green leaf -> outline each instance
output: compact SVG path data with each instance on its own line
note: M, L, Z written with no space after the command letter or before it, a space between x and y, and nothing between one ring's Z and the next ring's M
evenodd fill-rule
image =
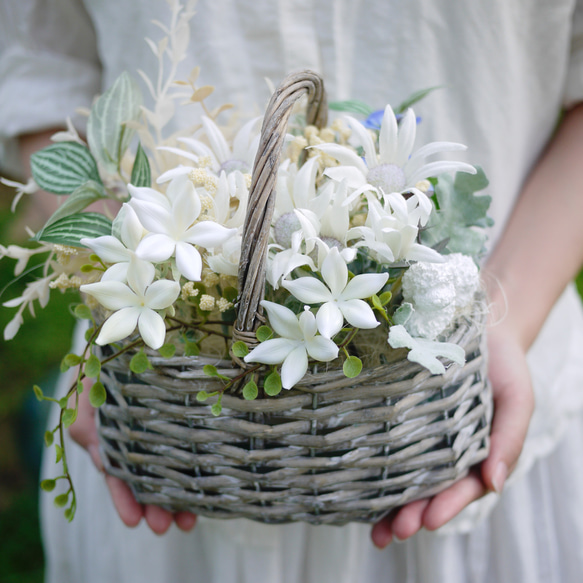
M373 113L374 109L365 103L359 100L347 100L343 101L333 101L328 104L329 109L332 110L346 112L357 113L367 117Z
M209 397L210 396L206 391L202 390L197 393L196 396L197 401L201 402L206 401Z
M78 355L73 353L69 353L62 359L60 367L61 372L65 372L72 367L79 365L82 361L82 357Z
M151 187L151 173L149 161L140 143L139 142L132 170L130 183L134 186L139 187Z
M249 354L249 350L247 345L242 341L236 341L232 346L232 351L233 355L239 358L242 358Z
M64 427L67 428L71 425L73 424L77 417L77 411L74 409L66 409L63 414L63 418L62 419Z
M264 381L264 390L267 395L271 396L275 396L281 392L282 388L282 383L281 378L278 372L274 371L267 376Z
M61 409L66 409L68 404L68 397L66 396L58 400L58 404Z
M56 458L55 463L59 463L61 461L63 454L63 449L60 445L56 444L55 445Z
M106 390L102 382L95 382L91 388L89 394L89 401L93 407L97 408L104 404L106 400Z
M86 330L84 337L87 342L90 340L95 330L94 327L91 327Z
M392 295L391 291L388 291L384 292L379 296L380 302L383 307L387 305L391 300L392 299Z
M34 385L33 388L37 400L42 401L45 399L42 389L38 385Z
M82 382L80 380L77 384L76 388L77 392L79 395L83 392L84 388L84 386Z
M186 341L184 347L184 355L187 356L196 356L200 354L200 348L196 342Z
M90 149L97 161L101 163L108 172L113 173L117 171L120 161L132 138L135 130L128 128L125 124L129 121L134 121L139 118L142 99L138 85L125 71L117 79L111 88L98 98L93 106L87 124L87 136Z
M77 304L73 310L74 316L79 319L86 319L91 320L93 319L91 311L89 307L84 304Z
M345 376L349 378L354 378L358 376L361 372L363 367L362 362L358 357L354 356L350 356L343 362L343 371Z
M53 444L54 440L54 436L53 432L49 431L45 431L44 438L45 444L48 448L49 447Z
M84 146L75 142L60 142L52 144L41 150L31 155L30 161L32 174L35 181L44 190L57 194L70 194L89 180L100 184L101 180L95 160L88 149Z
M101 363L99 358L95 355L91 354L85 363L83 371L87 377L91 378L95 378L99 376L101 369Z
M140 351L133 356L130 361L130 370L136 374L140 374L152 367L148 358L144 351Z
M162 346L158 349L159 354L164 358L172 358L174 355L176 351L176 347L175 345L171 343L167 343Z
M54 490L56 486L56 480L52 479L46 479L41 481L40 485L41 489L47 492L50 492Z
M268 326L263 325L259 327L256 332L256 336L259 341L263 342L269 339L273 336L273 332L272 329Z
M206 364L208 365L203 365L203 371L205 375L212 377L219 377L218 372L215 366Z
M486 215L491 202L491 197L487 195L476 196L475 192L483 189L488 185L488 181L481 168L477 168L477 174L473 175L459 171L454 178L446 174L440 176L435 187L435 195L438 201L439 211L432 213L426 229L421 230L421 241L425 246L436 247L445 244L442 251L444 254L453 253L462 253L477 258L483 253L487 235L484 229L492 225L494 221Z
M383 311L384 308L378 295L374 294L371 298L372 303L374 307L378 310Z
M111 229L112 225L111 221L101 214L92 212L80 213L70 215L56 221L36 234L34 240L56 244L78 247L86 247L80 242L82 238L94 238L106 235L111 235Z
M222 406L220 402L218 402L211 406L211 413L215 416L219 416L222 411Z
M66 506L68 502L69 495L70 494L66 493L65 494L61 494L55 497L54 502L54 504L58 507L62 507Z
M238 295L238 292L236 288L232 287L226 287L222 292L223 297L229 301L230 302L235 303L237 299Z
M102 199L107 198L105 192L103 185L92 180L84 183L71 193L52 215L46 223L44 229L58 220L82 211L91 204Z
M66 519L70 522L72 521L75 515L75 509L71 506L64 511L64 515Z
M244 387L242 392L244 399L249 400L253 400L257 398L258 394L258 387L254 381L248 381Z
M424 98L429 94L435 90L441 88L441 86L434 86L428 88L419 90L413 93L394 109L395 114L402 113Z

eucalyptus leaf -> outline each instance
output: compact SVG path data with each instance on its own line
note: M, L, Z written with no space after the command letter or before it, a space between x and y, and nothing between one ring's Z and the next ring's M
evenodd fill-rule
M443 253L462 253L477 258L484 252L484 247L487 235L484 229L492 225L494 221L486 215L491 202L491 197L487 195L476 196L476 192L482 190L488 186L488 181L482 169L477 167L477 173L473 175L468 173L460 172L456 174L455 179L446 174L440 176L435 187L435 194L439 209L431 215L427 227L421 231L421 242L425 245L436 248L441 247Z
M87 212L73 214L56 221L38 233L33 239L39 241L76 247L86 247L80 243L82 238L94 238L106 235L111 235L112 222L100 213Z
M137 84L125 71L116 80L112 87L102 95L99 98L93 106L87 124L87 136L90 149L94 156L104 167L109 173L115 173L118 169L121 159L136 131L126 126L126 122L135 121L139 118L142 101L141 93Z
M44 190L57 194L70 194L89 180L101 184L96 162L88 148L76 142L59 142L50 145L31 155L30 161L32 174L35 181Z
M130 183L134 186L139 187L151 187L151 171L148 159L140 143L139 142L132 170Z
M441 88L441 86L435 86L423 89L422 89L415 92L408 97L394 109L395 114L402 113L424 98L429 94L435 90Z
M82 211L91 204L99 200L106 198L105 190L102 184L92 180L89 180L80 186L71 193L51 216L45 225L44 229L58 220Z

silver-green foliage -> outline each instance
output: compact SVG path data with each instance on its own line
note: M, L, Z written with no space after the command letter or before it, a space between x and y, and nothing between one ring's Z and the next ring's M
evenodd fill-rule
M75 247L84 247L81 242L81 238L94 238L106 235L111 235L111 230L112 226L111 221L101 214L89 212L72 214L60 219L49 225L37 234L35 239L39 241Z

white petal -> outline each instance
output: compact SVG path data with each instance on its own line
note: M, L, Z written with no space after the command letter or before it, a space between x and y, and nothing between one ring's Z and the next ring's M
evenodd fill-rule
M315 278L310 276L306 277L302 277L295 280L283 281L282 286L286 288L295 297L302 302L309 305L329 301L332 297L329 290L322 282Z
M227 259L221 254L217 255L207 255L206 259L209 266L212 271L218 274L222 274L226 275L237 276L238 274L238 263L233 263Z
M356 328L369 329L377 327L380 323L376 319L373 311L367 303L359 299L353 299L339 303L339 309L350 324Z
M377 156L374 143L371 135L361 122L349 116L345 116L352 130L353 137L356 137L361 146L363 147L365 156L366 164L369 170L378 165Z
M125 202L123 206L124 215L121 230L121 240L128 249L135 250L140 241L144 235L144 228L140 222L133 208Z
M200 214L201 210L201 204L200 199L191 181L187 180L184 184L180 185L179 190L172 195L172 213L176 230L178 232L183 233L193 224ZM176 181L172 181L168 188L169 192Z
M85 238L81 239L81 243L92 249L105 263L116 263L126 261L128 261L131 253L118 239L110 235L93 238Z
M311 358L323 362L328 362L333 360L338 357L339 348L333 341L321 336L318 336L306 343L306 349Z
M135 293L124 283L117 281L104 281L80 286L80 291L88 294L94 297L101 304L106 308L110 310L118 310L130 306L136 306L138 303L138 299Z
M352 189L360 189L365 187L366 183L366 177L367 173L365 169L364 173L359 169L349 166L340 166L328 168L323 173L331 179L337 182L346 181L348 187Z
M143 238L136 250L136 254L139 258L156 263L169 259L174 253L176 246L176 241L164 234L156 234L152 233Z
M319 167L318 157L312 157L302 167L297 174L294 181L293 192L295 207L298 208L308 208L309 202L315 195L315 180L317 171Z
M14 338L23 323L23 319L22 315L19 311L10 322L6 326L4 330L4 340L8 341Z
M333 157L343 166L355 167L362 175L366 175L368 171L365 163L351 148L337 144L331 144L327 143L313 146L314 149L320 150Z
M276 303L264 300L260 302L268 314L269 324L277 334L285 338L301 341L304 338L296 315L289 309Z
M127 307L115 312L105 321L102 327L99 335L95 342L99 345L103 345L118 341L123 339L130 335L135 330L142 308L136 307Z
M170 205L169 201L165 195L149 187L136 187L128 183L128 189L130 193L132 201L138 200L145 201L162 206L170 210Z
M411 154L414 145L416 133L416 117L412 109L408 108L400 123L398 137L398 147L397 154L394 160L394 164L401 167L407 162Z
M185 158L194 162L198 164L199 157L192 153L175 147L160 146L155 149L169 152ZM162 179L159 183L164 182Z
M162 184L171 180L179 176L189 175L193 168L189 166L181 166L181 165L177 167L167 171L160 175L157 180L156 179L157 184Z
M256 362L264 364L281 364L289 354L299 345L298 341L291 340L284 338L278 338L265 341L261 343L243 358L245 362Z
M329 339L336 335L342 328L344 323L344 317L338 306L335 302L327 302L320 307L316 315L317 326L322 336Z
M309 309L306 305L303 313L301 313L298 319L300 328L303 334L306 341L312 338L316 335L318 331L315 316Z
M231 154L230 149L225 139L217 125L209 118L205 116L202 116L202 123L210 144L218 159L219 163L223 163L231 158Z
M171 280L164 279L155 281L150 285L146 291L145 296L146 306L154 310L165 309L174 303L180 293L180 287L179 283Z
M138 326L140 334L145 343L153 349L159 349L164 343L166 333L166 329L163 318L157 313L150 309L143 309L138 320Z
M153 281L155 274L155 267L149 262L137 259L133 259L129 263L127 274L128 285L137 295L143 298L146 289Z
M398 127L396 118L390 105L386 105L379 135L379 157L381 163L393 163L397 155L398 137Z
M304 377L308 367L308 360L306 350L303 344L291 351L285 360L282 366L281 371L282 386L286 389L290 389Z
M444 256L439 253L435 250L421 244L413 243L410 246L406 254L406 259L412 261L420 261L436 263L440 263L445 261Z
M460 143L448 142L433 142L423 146L414 152L406 163L405 171L411 173L412 173L422 166L425 159L426 158L433 155L444 152L457 151L466 151L468 147Z
M348 270L346 264L340 254L338 248L333 247L323 261L321 271L324 280L330 289L332 298L339 298L347 284L348 278Z
M176 246L176 265L179 271L188 279L192 281L200 281L202 268L202 259L198 250L191 244L184 242L179 242Z
M186 231L183 240L195 244L199 245L205 248L212 248L221 245L231 237L235 235L237 230L233 228L229 229L212 221L203 221L196 224Z
M170 205L167 208L159 204L146 201L136 200L132 200L130 203L137 215L139 220L146 229L153 233L162 233L173 236L176 229Z
M101 278L100 282L110 281L114 281L127 282L127 273L129 265L129 262L122 262L111 265L104 273Z
M426 164L410 176L407 177L407 183L410 185L414 185L420 180L431 177L435 177L446 172L456 172L460 171L472 174L476 174L477 171L474 166L462 162L452 161L437 161Z
M342 300L361 299L366 299L377 293L384 286L388 279L388 273L381 273L377 274L363 274L355 276L348 284L340 296Z

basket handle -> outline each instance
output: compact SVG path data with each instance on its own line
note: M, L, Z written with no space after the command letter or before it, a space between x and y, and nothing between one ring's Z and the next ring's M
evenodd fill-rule
M243 340L250 348L258 344L254 332L264 321L260 301L264 298L265 276L268 242L276 195L275 188L279 163L288 121L295 102L307 92L308 100L306 119L307 123L321 128L325 126L327 119L327 102L322 78L312 71L306 70L288 75L271 97L262 125L260 143L254 163L248 205L243 233L242 247L239 265L239 286L240 292L237 309L237 318L233 331L233 340Z

